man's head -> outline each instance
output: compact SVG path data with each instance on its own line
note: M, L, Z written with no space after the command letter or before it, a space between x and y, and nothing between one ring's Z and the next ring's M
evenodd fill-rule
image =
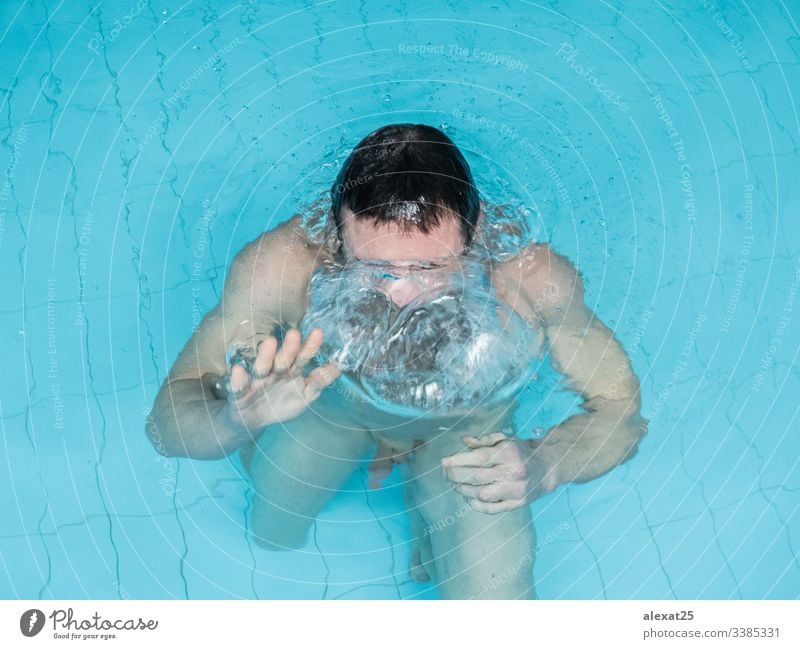
M332 214L343 244L346 258L379 259L394 261L428 260L461 254L471 241L480 214L480 199L467 161L452 141L440 130L426 125L412 124L396 124L383 127L367 135L356 147L345 162L331 189Z

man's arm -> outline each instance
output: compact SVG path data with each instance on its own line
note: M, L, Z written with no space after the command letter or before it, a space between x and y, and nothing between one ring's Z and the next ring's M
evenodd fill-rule
M505 295L521 308L516 298L522 296L529 316L539 321L550 344L551 359L556 369L563 374L569 387L583 396L583 413L571 417L553 428L541 440L523 440L498 432L464 438L465 450L442 459L443 474L465 498L472 508L482 513L495 514L521 507L563 483L589 481L632 457L647 426L640 414L639 382L631 370L629 359L611 331L585 306L583 287L578 273L566 258L554 253L545 245L537 245L507 264L504 273Z
M639 381L632 371L630 359L612 333L585 304L582 281L577 271L567 259L543 247L536 269L529 280L529 296L541 318L550 347L551 359L555 369L565 377L568 386L583 397L582 408L585 412L573 416L551 429L543 439L530 441L534 454L545 467L544 491L548 491L565 482L585 482L601 475L630 458L636 453L639 441L646 432L646 422L640 415L641 402Z
M304 376L303 367L316 353L322 340L322 331L311 332L304 343L295 329L288 332L280 349L274 336L268 335L262 339L250 371L238 365L230 369L229 392L220 391L217 387L228 372L225 354L235 330L246 321L253 324L262 333L271 334L281 319L290 322L299 318L305 303L306 280L311 266L303 242L290 232L288 223L248 244L236 256L227 274L222 301L205 318L178 356L168 378L160 389L146 424L147 434L157 451L163 455L207 459L222 459L257 437L267 425L296 417L339 375L335 368L323 366ZM245 324L248 332L253 325Z
M259 316L269 317L270 306L268 302L248 304L248 297L253 291L249 290L260 254L270 254L268 234L246 246L236 255L229 269L220 303L206 315L177 357L168 377L158 392L153 408L147 419L146 431L157 451L163 455L204 459L217 459L228 456L246 442L246 432L231 424L224 415L228 400L216 390L216 385L227 372L225 353L229 339L239 322Z

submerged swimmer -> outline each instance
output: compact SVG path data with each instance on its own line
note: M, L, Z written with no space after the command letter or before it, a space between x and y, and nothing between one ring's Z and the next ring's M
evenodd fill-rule
M374 479L386 475L394 460L404 459L409 510L417 539L412 576L435 579L442 598L532 598L535 538L529 503L563 483L592 480L632 456L646 428L640 414L639 387L622 346L584 303L582 281L574 267L545 244L530 243L504 259L481 254L481 235L491 223L492 212L483 212L467 161L446 134L427 125L397 124L370 133L350 154L333 185L328 237L316 240L297 217L258 237L238 253L227 276L222 302L208 314L181 352L158 395L146 430L163 454L204 459L222 458L241 449L255 486L252 534L263 547L276 550L302 547L313 520L368 453L378 450L371 465ZM549 361L582 400L582 411L532 440L512 428L518 393L546 352Z

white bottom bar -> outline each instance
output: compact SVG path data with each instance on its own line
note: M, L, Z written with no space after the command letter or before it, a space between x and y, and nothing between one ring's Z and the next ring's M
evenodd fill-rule
M230 647L233 642L245 647L323 647L346 642L355 646L372 645L379 649L419 647L493 648L506 645L537 647L543 644L628 647L674 645L776 648L800 646L800 602L794 601L487 601L449 602L339 601L335 602L251 601L4 601L0 602L0 647L67 646L100 644L116 647L176 647L188 642L202 643L202 647Z

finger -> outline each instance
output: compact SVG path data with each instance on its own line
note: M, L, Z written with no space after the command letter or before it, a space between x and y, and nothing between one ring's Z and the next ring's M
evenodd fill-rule
M517 509L527 504L524 500L508 500L500 502L486 502L476 499L468 499L467 502L472 509L478 512L488 514L496 514Z
M319 350L323 340L323 331L319 328L314 328L308 335L305 340L294 364L298 369L302 369L311 359L315 357Z
M495 483L484 485L476 485L461 483L455 485L453 489L466 498L472 498L480 500L484 502L499 502L505 500L513 500L524 499L526 494L527 486L524 481L515 481L517 482Z
M250 385L251 378L249 373L245 368L240 365L235 365L231 368L229 386L234 399L237 400L243 396L247 391Z
M252 371L253 377L259 379L264 378L269 375L272 370L278 345L276 336L268 335L258 345L258 349L256 358L253 364Z
M456 492L465 497L465 499L479 499L479 493L486 487L482 485L457 484L453 487Z
M496 454L496 450L491 448L481 448L473 450L461 452L442 458L441 463L443 467L469 466L474 467L491 467L497 463L492 459Z
M280 350L276 354L273 366L273 373L280 374L286 373L293 364L301 347L301 336L299 331L293 328L288 331L284 337Z
M472 436L464 437L463 442L470 448L492 447L500 441L509 440L508 436L501 432L495 432L487 435L483 435L479 437Z
M318 392L329 386L341 375L341 371L333 364L327 364L311 371L306 380L306 386L307 390L312 390Z
M506 482L500 482L480 488L479 493L474 497L484 502L498 502L506 500L521 500L525 498L527 487L526 481L508 481Z
M493 469L460 467L452 467L444 470L445 479L458 484L481 485L486 485L491 484L497 481L499 476L497 471Z

